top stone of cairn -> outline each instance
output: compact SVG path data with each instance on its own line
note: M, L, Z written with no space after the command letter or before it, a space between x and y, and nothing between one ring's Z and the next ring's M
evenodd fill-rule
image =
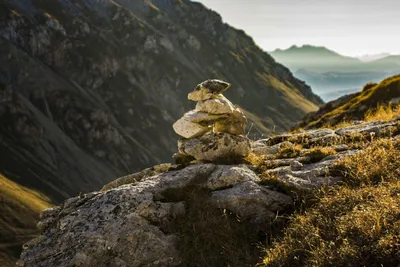
M194 101L203 101L209 99L216 98L222 93L228 89L231 85L230 83L225 82L221 80L213 79L209 79L199 84L195 89L195 90L188 94L188 99Z

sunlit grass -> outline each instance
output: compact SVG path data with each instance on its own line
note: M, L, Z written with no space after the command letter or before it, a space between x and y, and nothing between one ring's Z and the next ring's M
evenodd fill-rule
M375 109L371 109L366 112L364 120L367 121L375 121L379 120L388 121L395 119L395 118L400 116L400 105L393 106L389 104L390 105L380 105Z
M51 207L50 200L45 196L35 191L20 185L8 179L0 174L0 235L0 266L14 266L14 264L9 264L16 261L19 255L23 243L24 243L39 233L36 227L39 217L39 213L44 209Z
M398 266L400 262L400 172L399 164L400 160L400 144L387 139L375 142L359 154L346 158L336 164L334 170L344 176L344 185L323 189L315 194L320 199L312 207L298 212L292 216L290 224L284 231L284 236L276 241L272 247L266 249L266 255L260 266Z

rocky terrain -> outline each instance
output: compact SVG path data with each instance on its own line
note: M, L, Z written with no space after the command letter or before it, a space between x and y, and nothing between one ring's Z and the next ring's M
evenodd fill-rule
M319 189L339 185L346 182L342 172L335 171L336 164L342 160L363 153L376 139L394 143L400 140L400 117L393 120L358 123L334 130L327 128L274 136L252 142L252 152L240 163L224 164L196 161L182 165L163 164L116 180L104 186L102 190L67 199L59 206L43 211L38 225L41 235L25 244L18 266L226 266L250 266L258 263L260 255L259 245L278 233L273 226L284 221L301 201L300 196ZM388 262L395 263L396 258L385 258ZM215 148L204 146L205 153Z
M38 190L57 202L69 196L99 188L108 181L158 163L170 161L172 153L176 151L175 143L177 137L169 126L190 107L185 95L203 80L214 77L227 80L233 85L228 96L248 113L254 123L253 132L282 131L308 112L316 110L321 101L304 82L296 79L287 68L275 62L268 54L263 52L243 31L237 30L224 23L219 15L198 3L176 0L143 1L107 0L96 1L54 0L5 0L0 5L0 58L1 62L0 81L1 104L0 109L0 153L7 156L0 162L0 173L21 184Z

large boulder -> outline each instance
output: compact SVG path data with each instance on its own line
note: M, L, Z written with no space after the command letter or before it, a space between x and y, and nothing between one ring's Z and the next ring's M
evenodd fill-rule
M210 134L190 139L179 139L178 144L179 152L192 156L197 160L206 161L227 161L239 159L247 156L251 152L250 142L247 137L226 133L218 133L214 134Z
M204 196L210 202L214 209L227 209L239 215L241 219L255 225L254 229L266 227L278 211L286 209L292 205L292 198L260 184L260 179L247 165L230 165L198 164L177 170L142 178L138 183L118 186L109 190L87 194L64 201L60 206L42 212L39 225L42 234L25 245L17 266L60 266L130 266L180 266L182 262L179 246L180 240L179 235L172 226L176 218L190 219L185 217L190 201L197 201L194 197L189 198L185 197L186 192L205 191Z

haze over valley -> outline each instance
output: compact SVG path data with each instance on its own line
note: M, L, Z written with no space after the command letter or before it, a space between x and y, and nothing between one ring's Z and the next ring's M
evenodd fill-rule
M381 54L379 55L360 58L346 57L324 47L319 47L307 45L300 46L293 46L284 50L278 49L271 52L272 57L278 62L286 66L293 72L295 76L303 80L312 87L313 91L327 101L335 99L343 95L359 91L360 88L368 82L378 82L387 77L400 73L400 55L395 55Z

